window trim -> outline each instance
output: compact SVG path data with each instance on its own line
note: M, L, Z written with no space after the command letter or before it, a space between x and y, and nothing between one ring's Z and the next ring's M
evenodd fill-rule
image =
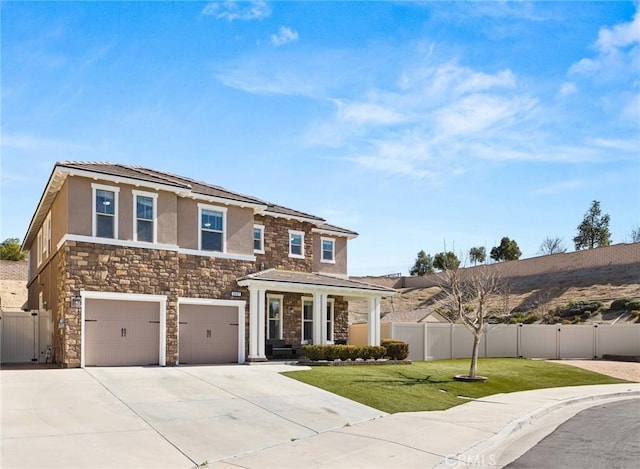
M313 297L309 296L302 296L301 299L301 344L311 344L313 340L313 306L314 304ZM304 310L305 302L311 303L312 319L310 320L306 320L304 314ZM311 322L312 337L305 338L304 334L304 330L305 322Z
M289 237L289 253L288 257L298 259L305 259L305 231L294 230L288 229ZM301 254L293 254L292 251L293 244L292 243L292 237L295 235L299 235L301 238Z
M138 242L150 243L157 244L157 217L158 193L146 192L147 191L132 190L133 200L133 241ZM153 202L152 213L152 218L151 220L153 224L152 229L152 241L138 241L138 229L137 224L138 220L137 213L137 199L139 196L143 197L152 198Z
M327 328L327 335L326 340L328 344L334 344L335 326L335 298L327 298L327 308L330 309L324 313L328 313L330 311L329 317L325 317L323 321L323 326L326 328L329 323L331 325L330 329L331 335L330 333L331 339L328 334L329 330Z
M266 299L267 326L266 331L266 339L282 339L283 337L284 308L284 295L267 294ZM279 319L278 330L279 338L274 338L270 337L270 323L271 321L269 307L270 301L271 299L279 300L280 304L280 315Z
M119 239L119 235L118 231L119 225L118 221L119 219L119 197L120 187L100 184L96 183L92 183L92 224L92 237L100 239ZM114 193L114 213L113 217L114 221L114 238L97 237L97 219L96 202L97 190L109 191Z
M335 328L335 298L327 298L327 305L328 311L323 312L322 321L323 330L329 332L327 329L327 324L331 323L331 339L327 333L326 340L327 344L334 344ZM304 328L305 322L310 322L312 325L312 335L313 333L313 316L311 320L305 320L304 313L304 306L305 302L311 303L312 316L313 314L314 302L314 297L310 296L303 296L301 299L301 344L308 344L312 343L313 337L306 338L304 335ZM328 318L327 316L327 312L331 312Z
M253 230L254 236L253 238L254 248L253 252L259 254L265 254L265 240L264 236L265 232L265 225L255 224L253 226ZM255 249L255 230L259 230L261 234L260 236L261 245L261 249Z
M336 264L336 242L335 238L327 237L320 237L320 259L321 263ZM325 241L331 242L332 246L331 254L332 258L329 260L324 259L324 247L323 245Z
M227 241L226 239L227 235L227 208L219 206L200 203L198 203L197 231L198 239L198 251L203 252L213 252L211 253L219 252L226 253ZM206 250L202 249L202 228L201 224L202 220L202 210L214 211L222 213L222 251Z

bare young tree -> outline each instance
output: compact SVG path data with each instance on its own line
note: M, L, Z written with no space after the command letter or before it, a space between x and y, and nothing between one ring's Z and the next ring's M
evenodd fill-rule
M487 302L495 295L499 295L502 284L502 277L496 269L486 265L470 269L448 269L443 272L443 282L441 287L446 297L445 302L448 308L465 326L473 334L473 343L472 354L468 378L476 379L477 364L480 342L486 330Z
M543 255L550 255L560 253L564 253L568 250L561 237L556 236L554 237L548 237L543 240L541 244L539 249L539 253Z

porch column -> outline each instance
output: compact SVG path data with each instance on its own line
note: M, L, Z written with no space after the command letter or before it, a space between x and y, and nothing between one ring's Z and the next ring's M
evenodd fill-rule
M380 345L380 297L370 297L368 300L368 345Z
M266 361L265 348L265 296L266 290L249 286L250 300L249 323L249 352L248 361Z
M326 344L327 342L325 320L328 294L322 293L314 292L313 297L313 344Z

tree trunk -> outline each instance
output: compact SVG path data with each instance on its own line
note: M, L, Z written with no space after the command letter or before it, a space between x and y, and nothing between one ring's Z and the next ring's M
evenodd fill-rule
M478 359L479 347L481 336L480 334L473 334L474 339L473 340L473 345L471 361L469 375L469 377L474 378L476 377L477 361Z

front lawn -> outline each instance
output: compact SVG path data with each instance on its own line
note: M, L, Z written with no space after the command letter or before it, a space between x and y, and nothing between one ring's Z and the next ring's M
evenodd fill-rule
M478 374L490 378L486 383L469 383L454 381L453 376L457 374L468 374L470 359L444 360L415 362L411 365L387 365L314 367L310 370L286 372L286 376L315 386L389 413L416 411L444 410L469 401L463 397L478 398L494 394L564 386L622 383L626 381L570 366L538 360L506 359L478 359Z

